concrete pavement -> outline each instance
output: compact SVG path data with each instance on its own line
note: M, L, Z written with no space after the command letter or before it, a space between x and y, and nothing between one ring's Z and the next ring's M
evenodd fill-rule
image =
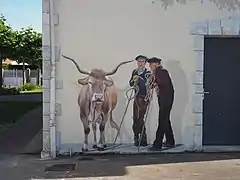
M95 180L100 179L105 180L109 179L130 180L240 180L240 154L211 154L166 154L156 155L134 156L107 156L87 158L79 157L64 157L53 160L48 160L44 161L39 159L39 156L27 155L15 155L11 156L7 155L0 155L0 179L5 180L49 179L50 180L62 179L69 180ZM49 172L45 172L45 168L55 164L62 164L64 163L72 163L76 164L76 169L72 171ZM7 156L4 159L3 156Z

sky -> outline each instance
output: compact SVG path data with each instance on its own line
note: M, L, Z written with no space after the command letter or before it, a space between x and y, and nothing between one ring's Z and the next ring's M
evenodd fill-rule
M7 21L8 24L12 26L13 29L17 29L26 28L31 25L36 31L41 32L42 32L42 0L0 0L0 14L2 14L6 17Z

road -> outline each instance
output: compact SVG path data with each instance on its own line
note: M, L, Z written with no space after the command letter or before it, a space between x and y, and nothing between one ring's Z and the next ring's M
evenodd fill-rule
M19 119L17 124L16 124L5 132L0 136L0 153L7 153L5 152L12 153L19 153L24 151L24 150L35 136L42 130L42 106L40 106L30 111L24 115ZM38 145L40 149L42 144L41 139L36 142Z
M22 180L33 179L31 180L44 179L54 180L63 178L66 180L96 180L100 179L105 180L164 180L240 180L240 154L162 154L160 155L130 156L106 156L89 158L77 157L59 158L56 160L49 160L45 161L39 160L39 156L27 155L22 155L8 156L4 158L0 154L0 179L9 180ZM59 172L45 171L45 168L55 164L62 164L71 163L76 164L76 169L72 171L61 171Z

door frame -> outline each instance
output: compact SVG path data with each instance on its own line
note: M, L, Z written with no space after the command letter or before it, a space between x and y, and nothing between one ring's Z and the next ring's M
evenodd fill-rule
M192 96L192 113L194 118L193 129L193 142L192 151L202 151L203 149L202 138L203 140L203 107L204 91L203 84L204 62L204 40L205 36L211 36L224 37L228 36L235 37L240 37L240 16L229 16L227 17L211 20L200 21L192 23L190 29L190 33L193 37L193 43L194 41L193 49L193 53L195 57L195 70L193 74L192 86L194 88Z

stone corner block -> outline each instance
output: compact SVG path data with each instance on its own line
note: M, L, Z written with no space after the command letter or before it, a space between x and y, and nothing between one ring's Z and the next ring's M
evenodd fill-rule
M43 80L48 80L49 82L50 78L51 70L51 65L50 61L44 61L43 64L43 76L42 74Z
M208 33L208 22L206 19L205 21L195 22L191 23L190 26L190 34L193 35L207 35Z
M42 21L43 25L50 25L50 14L48 13L42 13ZM53 22L54 26L58 26L59 24L59 14L55 13L54 15L53 13Z
M195 113L194 116L195 116L194 119L194 126L202 126L203 125L203 121L202 117L203 119L203 114L201 113Z
M50 89L50 80L48 79L43 79L43 89L46 90Z
M193 35L194 40L193 38L194 48L193 46L194 51L204 51L204 35Z
M44 89L43 92L43 102L45 103L49 103L50 101L50 89Z
M196 58L196 62L195 67L196 67L196 71L203 71L204 69L204 51L195 51Z
M49 13L50 12L49 1L50 0L42 0L42 13Z
M56 103L56 113L55 111L56 115L57 116L61 116L62 108L60 103Z
M50 46L48 45L43 45L42 51L43 53L43 61L50 61L51 58L50 53Z
M63 89L63 80L57 79L56 80L56 89Z
M195 84L199 84L197 85L203 84L203 71L196 71L193 73L193 77L192 80L193 78L192 83Z
M209 35L222 35L221 20L219 19L215 20L211 20L209 21L208 32Z
M236 17L235 17L229 16L231 17L225 17L221 19L221 23L222 35L239 35L240 33L240 18Z
M56 145L58 152L60 150L61 140L61 132L60 131L56 131Z
M48 116L50 113L50 102L43 102L43 114L44 116Z
M203 96L204 91L203 84L194 84L194 88L196 88L194 90L195 94L202 94Z
M51 59L51 50L49 45L44 45L43 48L43 60L46 61L50 61ZM55 50L55 59L56 61L60 61L61 51L61 47L60 45L56 45L54 46Z
M203 149L202 143L202 139L203 135L202 130L203 129L201 125L199 126L195 126L194 129L194 151L199 152L201 152Z
M195 113L202 113L203 111L203 95L201 94L194 94L192 98L192 112Z
M55 57L56 61L60 61L61 57L61 46L59 45L55 45Z
M46 26L44 25L49 26L50 23L49 18L49 14L47 13L42 13L42 25L44 26Z
M54 14L53 19L54 17L54 25L57 26L59 25L59 14L55 13L57 14Z

